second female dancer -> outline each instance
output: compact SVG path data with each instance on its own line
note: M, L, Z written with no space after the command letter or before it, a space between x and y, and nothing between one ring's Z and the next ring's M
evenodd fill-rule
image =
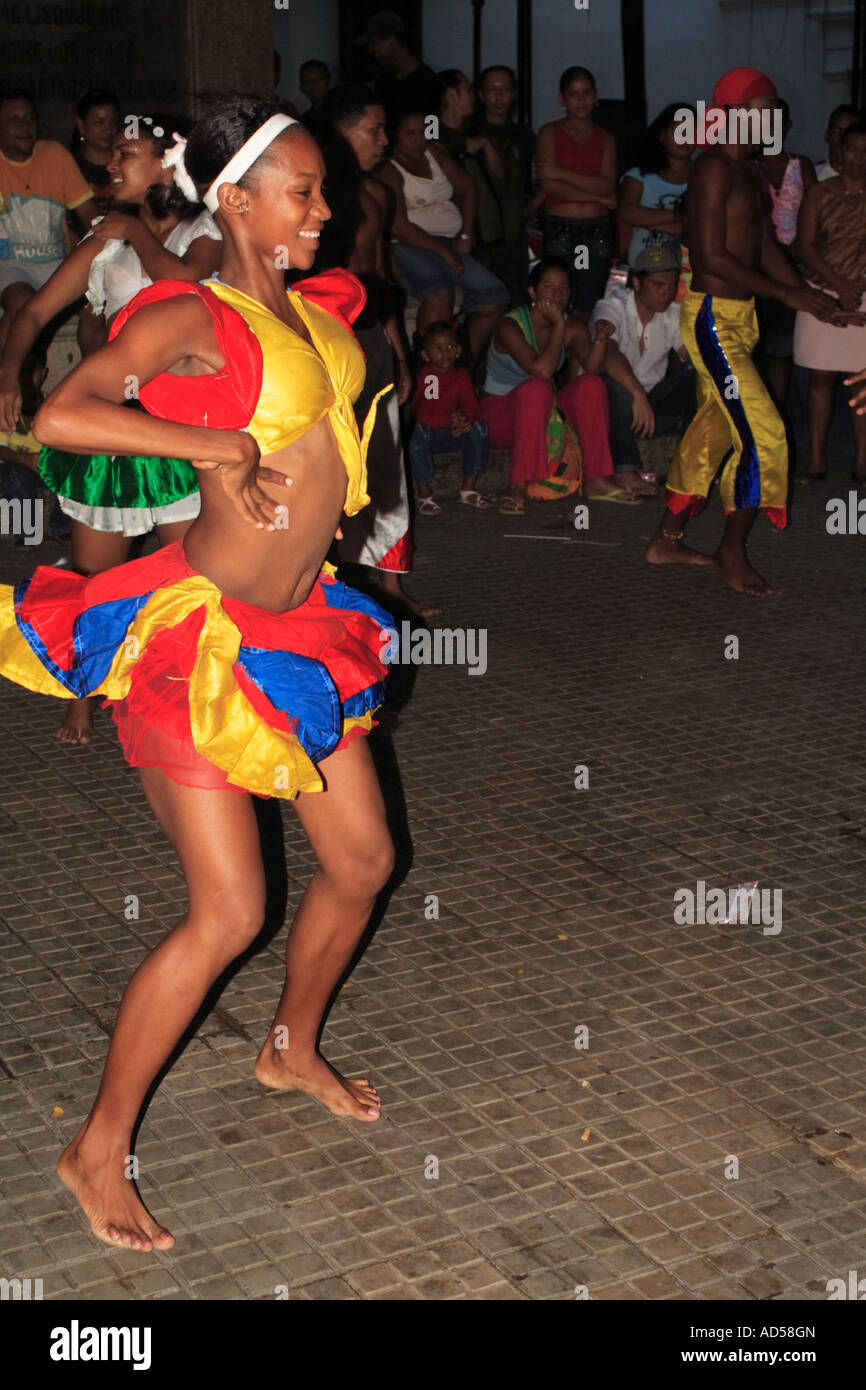
M0 363L0 428L12 431L21 405L19 370L39 335L52 320L86 293L93 320L86 341L92 350L101 346L115 316L139 290L159 279L202 280L218 268L222 253L221 236L210 213L200 206L195 188L187 182L185 193L175 180L171 152L176 142L169 118L128 118L122 135L116 140L108 168L115 207L100 220L14 318ZM47 448L41 450L39 472L70 520L73 568L81 575L95 574L125 561L134 538L156 529L161 545L181 538L200 509L196 470L184 459L83 453ZM64 743L89 744L93 735L92 699L72 700L56 736ZM134 405L134 386L128 383L127 394Z
M363 357L347 325L363 308L364 292L354 276L337 270L285 291L284 266L310 268L329 209L322 194L324 166L318 147L302 126L251 97L220 104L194 128L185 152L185 168L216 217L226 243L220 278L203 285L165 281L141 292L114 323L111 342L80 365L50 396L34 423L38 438L56 447L188 458L199 472L202 511L181 541L90 579L45 567L14 591L0 588L0 673L32 689L63 696L102 694L110 701L127 760L138 768L146 797L179 856L189 891L188 912L138 968L124 994L96 1102L58 1166L101 1241L143 1250L170 1248L175 1238L150 1213L125 1175L133 1130L145 1095L216 979L257 936L265 914L265 881L251 793L291 799L319 863L288 933L284 988L254 1071L264 1086L310 1092L335 1114L372 1123L380 1116L380 1096L368 1080L341 1077L318 1053L323 1014L393 867L393 847L365 733L384 694L383 635L391 619L371 600L338 582L324 559L342 518L366 504L364 453L373 418L360 436L351 405L365 381ZM147 414L124 409L124 382L136 376Z

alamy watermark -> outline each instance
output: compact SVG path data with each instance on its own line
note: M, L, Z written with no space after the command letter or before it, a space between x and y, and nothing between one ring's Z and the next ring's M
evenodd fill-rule
M674 892L674 922L678 925L706 924L711 925L761 925L763 935L778 935L782 928L782 889L759 889L756 882L743 884L731 889L707 889L706 881L698 880L694 890L685 887Z
M403 620L399 631L395 628L381 628L380 633L380 659L383 664L410 665L466 665L470 676L483 675L487 669L487 629L461 629L436 628L431 631L423 628L413 629L410 620Z
M674 115L674 137L677 143L710 146L722 143L732 145L742 144L751 147L761 147L769 154L779 154L783 145L782 113L779 108L749 109L742 107L723 107L710 105L699 99L696 104L696 112L687 107L679 108Z
M10 535L14 537L22 537L25 545L40 545L43 538L43 499L10 499L0 498L0 535Z

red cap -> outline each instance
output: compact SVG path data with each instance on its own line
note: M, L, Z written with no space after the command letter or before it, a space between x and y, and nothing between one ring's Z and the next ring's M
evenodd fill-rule
M739 107L758 97L777 95L775 84L766 75L751 67L740 67L728 71L716 83L713 94L713 106L726 107Z

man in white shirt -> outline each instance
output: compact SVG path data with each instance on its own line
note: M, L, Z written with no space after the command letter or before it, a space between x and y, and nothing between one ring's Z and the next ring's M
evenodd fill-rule
M593 325L603 321L612 325L614 331L609 339L604 376L610 407L610 440L618 484L646 497L656 495L657 488L640 477L641 461L636 438L649 438L659 434L682 432L695 410L695 379L679 330L680 305L674 302L679 276L679 260L668 247L650 246L637 256L631 275L631 288L614 288L608 297L597 302L590 317ZM669 375L672 351L680 359L675 370Z
M841 143L845 132L850 126L863 122L865 115L857 108L848 104L841 104L834 108L830 115L826 132L824 137L828 147L828 159L816 165L816 175L819 182L837 176L841 171Z

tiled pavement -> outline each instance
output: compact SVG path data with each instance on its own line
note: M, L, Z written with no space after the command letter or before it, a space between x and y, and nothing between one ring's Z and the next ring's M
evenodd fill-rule
M306 1098L264 1092L251 1069L280 988L284 927L233 977L155 1093L138 1138L142 1195L180 1238L170 1255L136 1255L95 1245L52 1166L92 1100L119 994L134 965L183 909L183 882L102 715L92 750L63 750L51 741L57 706L2 683L1 913L3 918L2 1256L5 1275L43 1279L45 1299L514 1299L637 1299L823 1300L828 1279L866 1270L866 1125L862 906L866 852L862 695L864 539L827 536L823 503L848 488L843 473L800 496L789 532L756 527L753 556L781 588L767 603L736 598L709 572L645 569L639 554L659 509L593 505L589 532L546 530L559 506L537 505L522 519L475 514L450 502L439 520L423 520L414 590L445 602L443 625L486 628L489 666L483 677L452 666L397 672L394 713L375 740L401 855L403 879L330 1017L322 1046L335 1065L373 1076L386 1104L378 1125L341 1123ZM749 879L783 891L783 928L674 924L674 893L699 881L724 889ZM310 874L311 857L289 808L283 814L290 909ZM29 572L37 555L0 541L1 578ZM693 532L708 547L721 526L718 500ZM280 854L275 855L272 885L280 921ZM124 920L128 894L140 898L139 920ZM575 789L576 765L587 765L589 788ZM724 657L729 636L739 637L739 659ZM271 802L264 829L281 833Z

